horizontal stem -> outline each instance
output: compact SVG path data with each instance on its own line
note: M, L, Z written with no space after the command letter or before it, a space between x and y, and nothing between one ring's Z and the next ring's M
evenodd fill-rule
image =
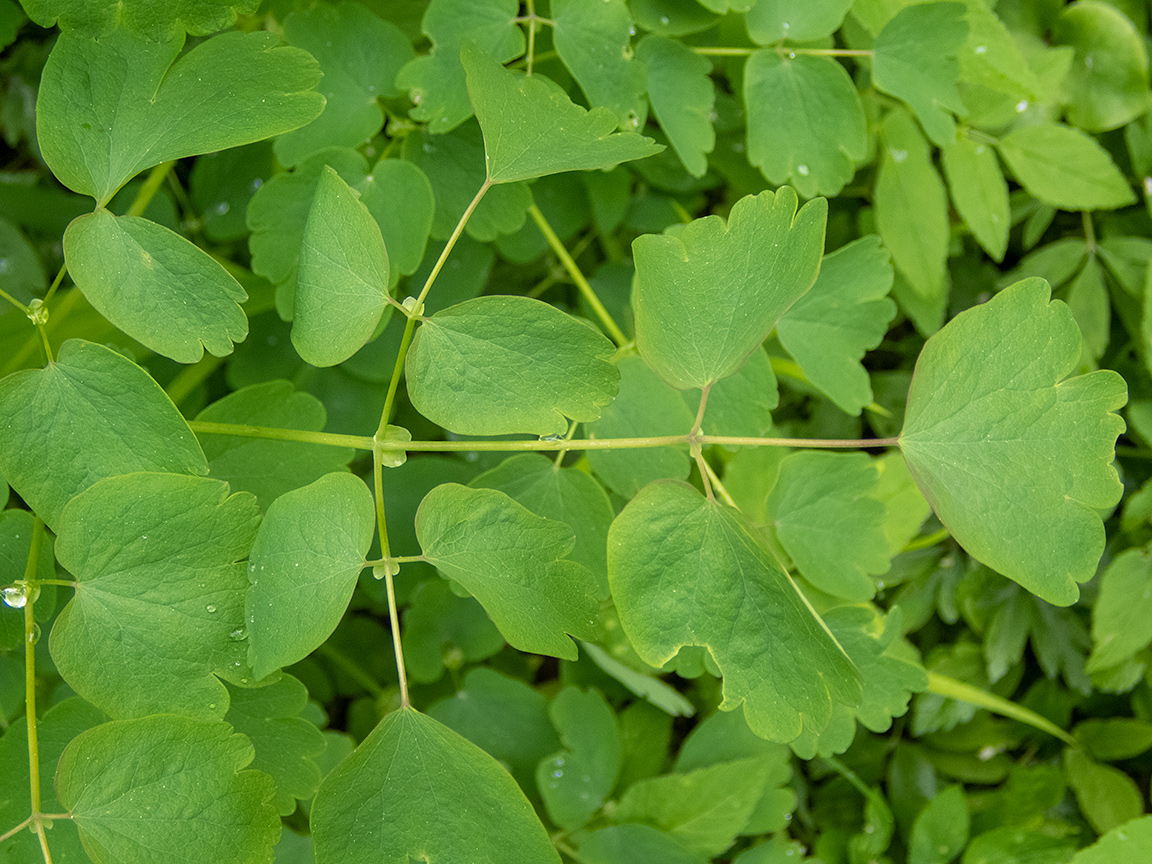
M190 420L189 425L195 433L264 438L369 450L418 452L477 452L481 451L544 452L563 450L594 450L637 449L689 445L689 435L658 436L629 438L532 440L469 440L421 441L381 440L374 442L371 437ZM754 437L699 435L693 440L702 445L741 446L771 446L827 449L838 448L874 448L897 446L899 438L852 439L759 438Z

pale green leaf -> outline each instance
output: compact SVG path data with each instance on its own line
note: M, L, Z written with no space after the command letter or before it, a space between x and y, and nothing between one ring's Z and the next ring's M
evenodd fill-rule
M1076 738L1081 741L1093 756L1102 761L1118 761L1138 756L1152 747L1152 723L1140 719L1123 717L1109 717L1087 720L1078 724L1074 731Z
M551 9L553 40L558 56L576 80L591 106L605 106L617 116L619 127L631 132L643 126L647 111L644 86L654 78L650 68L646 77L644 63L633 60L630 42L634 29L626 0L602 0L598 3L590 3L585 0L552 0Z
M755 349L736 373L718 381L711 387L701 428L705 435L756 437L765 436L772 427L772 412L779 404L778 386L770 359L763 349ZM701 390L676 391L694 419L701 400ZM669 386L660 381L662 387Z
M306 50L319 62L323 75L319 88L326 101L323 113L305 126L280 136L275 143L275 155L284 166L291 166L317 151L330 146L354 147L374 137L382 128L384 117L377 100L402 95L394 82L401 67L415 57L412 46L401 30L358 4L350 3L337 6L319 5L305 11L293 11L284 21L284 35L289 44Z
M1101 577L1099 595L1093 608L1092 621L1093 648L1087 663L1087 671L1092 673L1117 665L1152 643L1152 559L1147 548L1135 548L1122 551L1111 561Z
M568 429L568 419L587 422L599 418L601 407L611 401L617 390L618 372L610 362L614 348L609 340L589 325L545 303L527 297L487 295L447 308L424 320L416 334L406 360L406 380L412 404L423 415L455 433L474 435L491 435L513 433L562 434Z
M1144 809L1143 796L1131 777L1119 769L1093 761L1084 751L1078 748L1069 748L1064 751L1064 765L1069 784L1084 815L1097 832L1104 833L1142 815Z
M407 707L387 716L361 745L323 780L310 814L318 864L374 864L381 861L405 862L413 860L502 864L512 861L528 864L559 864L560 859L526 797L506 770L492 757L436 721Z
M823 243L827 206L821 198L805 204L797 213L797 194L787 186L776 191L743 198L733 206L728 221L714 215L694 220L677 235L642 235L632 244L638 273L634 298L637 344L646 363L672 386L682 389L707 386L735 372L773 329L780 316L812 286L818 272Z
M247 586L242 559L251 547L260 515L254 498L246 493L229 496L225 482L176 474L134 473L103 479L69 502L60 518L56 548L58 561L76 578L76 594L56 619L49 644L58 671L75 691L116 719L167 711L205 719L223 717L228 707L228 694L219 676L238 679L249 674L243 661L244 601Z
M853 178L857 162L864 160L867 148L867 124L859 93L845 69L832 58L802 55L786 59L773 50L754 51L745 68L743 95L747 117L748 158L773 184L792 183L801 195L836 194Z
M1082 268L1070 284L1065 298L1083 338L1083 352L1094 361L1103 354L1109 344L1111 325L1112 309L1107 288L1104 281L1104 272L1097 256L1090 255Z
M1031 66L1014 34L985 0L967 0L966 18L968 26L968 39L959 54L962 80L967 84L982 86L1016 99L1034 101L1040 99L1045 87Z
M279 496L319 479L323 475L344 469L354 455L351 449L284 440L211 434L204 436L202 445L209 462L210 476L227 481L233 490L253 492L264 511ZM326 412L322 403L312 395L296 391L288 381L276 380L238 389L208 406L196 416L197 421L310 431L322 431L326 421Z
M465 663L478 663L499 652L505 645L504 639L474 597L459 597L444 579L432 579L420 583L413 593L403 616L402 645L409 679L423 683L432 683L440 679L446 667L454 669Z
M539 454L519 454L506 459L496 467L475 478L469 485L476 488L498 489L538 516L567 524L575 532L575 545L568 557L586 567L598 577L599 592L604 599L608 597L606 549L608 531L615 514L610 501L603 488L589 473L572 467L558 467L549 459Z
M502 64L524 53L524 33L514 20L519 13L519 0L430 0L422 20L422 30L432 42L432 49L428 54L417 57L400 69L395 85L408 91L414 107L409 114L414 120L427 123L428 131L436 135L448 132L470 117L473 110L460 57L462 40L474 42Z
M160 471L200 475L208 473L208 465L192 431L164 392L146 372L126 358L105 347L80 340L69 340L61 346L56 361L43 369L20 371L0 382L0 465L5 479L53 530L67 501L102 478L138 471Z
M867 454L815 451L799 451L786 457L781 464L778 480L767 500L768 517L779 541L805 579L828 594L856 602L871 599L877 588L876 577L889 569L888 545L883 529L885 506L873 497L878 481L877 469Z
M574 687L567 687L558 693L548 710L565 748L541 761L536 772L537 785L551 821L568 831L585 825L611 793L620 771L622 756L620 736L615 715L603 696L596 690L582 691Z
M326 165L322 170L304 229L300 253L291 341L300 355L310 365L324 367L343 362L363 346L378 328L388 304L389 258L380 229L368 210L332 167Z
M814 41L828 36L838 29L854 0L811 0L798 4L788 0L759 0L752 5L745 17L748 33L757 44L768 45L784 40L799 42Z
M961 135L957 140L948 143L942 148L943 166L954 204L982 248L997 262L1002 261L1007 247L1010 222L1008 188L994 150L991 146Z
M716 91L709 75L713 66L707 58L696 54L683 43L659 36L647 36L636 47L636 57L648 68L648 97L661 128L687 171L695 177L702 177L707 169L707 154L712 152L715 142L712 115Z
M874 400L870 380L860 361L866 351L878 347L896 311L895 303L887 296L892 284L893 273L888 254L875 236L865 236L823 257L820 273L811 290L797 301L778 321L777 334L782 345L795 359L811 383L823 391L845 412L856 415Z
M184 364L198 361L206 350L219 357L232 353L234 342L242 341L248 333L248 321L240 305L248 295L224 267L192 242L162 226L140 217L114 216L103 208L72 221L64 235L64 252L70 274L88 301L109 321L148 348Z
M915 538L924 522L931 513L931 508L916 484L902 455L897 450L890 450L876 461L880 481L873 495L884 504L886 509L884 531L888 541L889 554L893 556L902 551L909 542Z
M1142 816L1129 822L1120 825L1110 830L1093 845L1079 851L1071 858L1071 864L1117 864L1117 862L1135 862L1145 860L1152 855L1152 816Z
M298 679L286 674L266 686L255 688L229 686L230 706L224 720L252 742L256 755L250 766L271 776L276 788L274 804L282 816L290 815L297 808L297 800L311 800L321 780L321 771L314 758L324 752L326 745L324 736L314 724L299 716L308 704L308 690Z
M663 864L706 864L707 858L692 851L668 834L644 824L630 822L601 828L583 835L579 848L580 860L589 864L633 864L640 861L651 861Z
M932 301L942 298L946 289L946 263L949 235L947 198L943 184L933 164L929 147L910 116L904 111L894 110L885 118L882 128L883 146L874 199L876 222L882 239L891 252L895 268L905 276L912 290L922 299Z
M714 26L720 18L695 0L633 0L630 4L632 13L637 26L660 35L676 37L705 31Z
M908 864L949 864L967 844L970 824L968 807L962 785L952 785L939 792L918 815L912 829L908 860Z
M157 43L136 37L118 28L98 39L61 33L45 66L37 101L37 132L44 159L57 177L69 188L96 198L99 206L106 204L123 183L142 170L169 160L244 145L303 125L319 115L325 102L313 89L320 78L319 66L304 50L277 46L278 38L269 32L232 32L206 40L178 58L184 41L182 34Z
M633 132L616 133L617 118L611 110L601 107L586 110L574 104L558 86L538 75L519 78L469 40L462 44L461 56L467 73L468 91L484 136L488 180L496 184L513 182L566 171L608 169L622 162L643 158L659 152L664 148Z
M20 0L30 18L42 27L48 28L58 23L62 31L98 37L119 26L154 40L186 30L194 35L206 35L225 28L234 23L238 15L254 12L260 0L214 0L208 3L201 0Z
M695 712L694 706L677 690L659 678L639 672L615 659L600 647L589 643L582 643L585 653L603 671L634 693L671 716L692 716Z
M1059 301L1050 303L1047 282L1031 278L1006 289L989 302L961 313L927 342L917 363L900 441L906 460L926 497L955 538L977 558L1054 605L1071 605L1079 595L1078 584L1092 577L1104 546L1104 530L1097 510L1114 506L1122 492L1112 461L1115 437L1124 429L1123 420L1109 413L1126 403L1126 384L1115 371L1103 370L1064 380L1078 365L1081 339L1069 309Z
M1135 195L1109 154L1095 139L1076 129L1058 123L1043 123L1015 129L1000 139L998 144L999 152L1024 188L1039 201L1060 209L1074 210L1114 209L1136 202Z
M641 822L653 824L684 844L690 851L709 857L718 855L730 847L751 816L767 785L769 769L763 760L753 757L714 765L682 773L664 775L637 781L621 796L613 816L619 822Z
M159 864L178 864L192 860L240 864L272 864L272 848L280 834L280 822L272 804L273 782L264 772L246 769L253 759L253 745L226 723L166 715L106 723L79 734L61 756L56 778L59 797L77 824L85 849L97 864L147 860Z
M562 523L536 516L504 493L491 489L471 489L451 483L434 488L425 498L416 514L416 531L425 558L448 577L463 585L480 602L510 645L521 650L576 660L577 649L565 633L588 640L597 638L595 579L583 566L564 558L574 549L573 529Z
M372 172L362 185L360 202L366 207L378 224L388 253L390 268L390 286L395 284L400 274L410 275L420 267L430 232L436 204L431 183L422 170L411 162L392 158L381 158L373 167ZM438 291L443 289L438 282Z
M686 435L692 428L694 412L685 398L656 375L640 357L633 355L619 357L616 364L620 373L619 391L615 399L603 408L600 419L587 425L588 434L600 438L618 438ZM588 451L586 457L592 468L608 487L618 494L631 499L650 481L665 478L685 480L691 471L687 446Z
M961 68L957 56L968 35L968 25L964 18L965 9L962 3L943 2L916 4L903 9L884 25L874 42L872 81L877 88L905 101L915 112L928 137L936 144L943 145L955 138L956 130L953 113L963 116L967 113L957 88Z
M835 703L855 704L859 697L859 681L855 668L791 580L760 540L757 530L741 513L704 498L694 488L672 480L648 484L615 520L609 535L609 578L623 627L641 658L652 665L663 666L685 646L707 647L724 677L724 709L731 710L743 703L748 724L756 733L771 740L790 741L806 727L819 731L827 724Z
M1102 132L1120 127L1142 115L1152 106L1152 93L1149 89L1149 65L1143 36L1122 11L1106 3L1088 1L1064 7L1056 20L1053 35L1056 44L1073 46L1075 53L1070 73L1064 81L1064 90L1068 102L1067 115L1069 122L1089 132Z
M347 473L333 473L276 499L269 508L252 545L247 571L251 586L245 601L248 659L258 680L279 668L303 659L330 636L344 614L374 535L374 510L371 493L359 478Z

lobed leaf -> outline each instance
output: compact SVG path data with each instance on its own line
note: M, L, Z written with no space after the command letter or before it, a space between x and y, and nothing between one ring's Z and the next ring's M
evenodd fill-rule
M709 77L712 67L708 59L696 54L682 43L659 36L651 35L644 38L636 48L636 58L648 68L648 97L663 132L688 172L695 177L702 177L707 169L707 155L713 151L715 136L711 117L715 99L715 88Z
M225 28L234 23L238 15L254 12L260 0L214 0L206 3L201 0L22 0L23 9L36 24L46 28L59 24L61 31L95 37L104 36L118 26L153 40L186 30L193 35L206 35Z
M1091 578L1104 548L1104 529L1097 510L1114 506L1122 492L1112 461L1115 437L1123 430L1123 421L1112 413L1126 402L1126 382L1108 369L1064 380L1076 367L1080 354L1080 337L1067 305L1049 301L1048 283L1036 278L1016 283L985 304L961 313L927 342L916 365L900 445L912 473L941 520L963 546L977 558L1054 605L1071 605L1079 595L1078 583Z

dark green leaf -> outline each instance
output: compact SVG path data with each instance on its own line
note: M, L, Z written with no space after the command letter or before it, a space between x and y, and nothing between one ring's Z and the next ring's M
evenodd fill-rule
M735 204L727 221L716 215L694 220L677 236L644 234L632 244L638 273L635 295L637 345L646 362L672 386L682 389L706 386L737 371L754 349L761 344L783 313L812 286L818 272L826 217L826 203L818 198L797 211L797 195L789 187L744 198Z
M552 822L568 831L583 826L603 804L615 785L621 766L621 744L615 715L601 694L596 690L582 691L572 686L561 691L550 705L550 715L565 748L541 761L536 772L537 785Z
M257 678L304 658L330 636L344 613L371 544L375 528L372 496L361 480L350 473L331 473L305 487L286 493L272 502L255 538L247 569L251 585L245 604L248 639L248 659Z
M854 704L859 698L859 682L854 667L792 581L763 544L754 526L739 512L705 499L689 485L673 481L648 484L614 521L609 537L609 578L623 626L642 660L662 667L685 646L706 646L724 676L724 708L731 710L744 703L747 722L756 733L771 740L790 741L807 728L819 731L828 723L834 703Z
M648 36L636 47L636 58L648 68L648 96L663 132L688 172L695 177L702 177L707 169L707 154L712 152L715 142L712 117L715 95L714 85L709 77L712 67L708 59L694 53L682 43L659 36Z
M1112 463L1114 440L1124 423L1112 413L1126 402L1126 383L1115 373L1106 369L1064 381L1079 360L1080 339L1069 309L1059 302L1050 303L1048 285L1033 278L1010 287L985 304L960 314L926 344L917 363L900 443L905 457L925 496L959 542L977 558L1053 604L1068 605L1076 601L1079 583L1093 576L1105 539L1097 509L1113 507L1122 490Z
M436 579L419 583L403 616L402 644L409 680L429 683L437 681L447 667L454 670L464 663L476 663L496 654L505 644L502 636L474 597L457 597L446 581Z
M137 471L168 471L185 474L206 474L209 467L192 432L161 388L140 367L106 347L72 339L61 347L56 362L43 369L22 371L0 381L0 414L6 418L0 425L0 468L7 480L49 526L55 528L65 503L101 478Z
M617 133L618 120L611 110L599 106L587 111L573 103L558 86L538 75L519 79L474 43L466 40L462 46L461 56L467 73L468 91L484 136L488 179L493 183L510 183L565 171L607 169L623 162L646 157L662 151L662 147L633 132Z
M1069 748L1064 753L1064 765L1069 784L1085 817L1097 832L1104 833L1142 815L1144 808L1142 795L1132 778L1118 769L1097 763L1081 750Z
M416 530L425 558L445 575L458 582L476 597L509 643L520 650L576 660L577 649L565 633L587 639L597 637L594 576L581 565L563 558L574 549L574 533L567 525L537 516L503 493L493 489L472 489L449 483L434 489L422 502L416 516Z
M150 349L183 363L199 361L205 349L220 357L232 352L234 342L242 341L248 333L247 319L239 304L248 298L246 292L224 267L201 249L175 232L143 218L113 215L106 210L100 209L71 223L64 236L64 251L70 274L86 299L112 323Z
M98 864L145 860L168 864L195 860L242 864L269 864L281 827L272 803L273 783L262 771L244 770L254 757L251 743L225 723L165 715L110 722L79 734L62 753L56 779L59 797L76 822L86 850Z
M406 379L413 406L428 418L459 434L490 435L513 433L562 434L568 430L568 418L578 421L594 421L617 391L618 371L609 363L614 346L590 325L538 300L516 296L484 296L446 309L424 320L413 341L406 363Z
M503 864L510 861L538 864L561 861L542 825L512 777L492 757L435 720L408 707L388 715L366 740L323 781L312 809L311 822L318 863L364 864L382 861L469 861L478 864Z

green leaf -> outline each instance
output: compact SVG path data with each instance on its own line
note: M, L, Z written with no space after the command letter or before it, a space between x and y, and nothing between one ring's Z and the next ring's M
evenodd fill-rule
M471 435L493 435L513 433L562 434L568 430L567 417L580 422L595 420L617 391L618 372L609 362L614 350L610 341L591 326L543 302L520 296L491 295L470 300L439 312L422 322L406 359L406 379L412 404L420 413L453 432Z
M641 673L615 659L599 646L588 643L582 643L583 648L590 659L602 670L632 692L671 716L692 716L695 712L694 706L674 688L659 678Z
M646 157L662 151L663 147L633 132L617 133L618 120L609 108L595 107L588 111L574 104L558 86L538 75L519 79L474 43L466 40L462 45L461 57L467 74L468 92L484 135L487 175L490 182L497 184L519 181L565 171L607 169L623 162Z
M992 829L974 838L965 852L963 864L1018 864L1023 861L1032 864L1064 864L1069 861L1075 847L1073 842L1063 837L1053 837L1037 832L1033 827L1023 828L1013 826Z
M1065 300L1070 309L1082 335L1084 353L1094 361L1102 355L1107 347L1110 337L1112 309L1104 279L1104 271L1096 255L1090 255L1082 268L1070 284Z
M714 765L683 773L666 775L637 781L621 797L613 815L618 822L649 822L681 842L691 851L709 858L720 854L730 847L749 819L767 784L769 768L760 758L749 758Z
M1071 210L1113 209L1134 203L1136 199L1134 193L1106 150L1090 136L1076 129L1058 123L1043 123L1014 129L998 141L999 152L1024 188L1039 201L1057 208Z
M1084 815L1098 833L1104 833L1142 815L1144 810L1143 796L1133 780L1125 773L1116 768L1094 762L1085 752L1077 748L1069 748L1064 751L1064 765L1069 784Z
M388 253L390 268L390 286L396 283L399 274L411 275L420 267L431 228L436 204L432 186L427 176L413 163L400 159L380 158L363 184L360 201L369 211L378 225Z
M717 382L712 386L701 426L703 434L757 437L765 436L772 427L772 412L779 404L778 386L770 359L763 349L755 349L736 373ZM693 419L699 408L702 391L693 390L675 391L683 401ZM666 384L660 381L659 386L667 388ZM685 435L683 425L679 431Z
M746 64L743 91L747 119L748 161L759 168L772 184L792 183L801 195L836 194L853 178L857 162L863 161L867 153L867 127L863 106L855 86L844 68L832 58L804 55L785 59L774 50L754 51Z
M589 864L630 864L641 861L657 861L663 864L705 864L706 858L691 851L670 835L643 824L627 823L598 829L583 835L579 846L580 860Z
M201 156L195 162L189 176L189 197L199 212L205 238L214 242L226 242L243 239L248 233L246 222L246 209L255 192L273 176L275 169L271 141L262 141L240 147Z
M865 236L824 257L819 275L811 290L797 301L777 322L777 334L781 343L797 362L811 383L824 392L845 412L856 415L874 400L869 375L860 362L865 352L878 346L896 312L895 303L886 297L892 285L893 273L888 254L876 236Z
M626 354L615 361L620 373L619 391L616 398L604 407L601 418L587 426L588 434L601 438L651 437L687 434L691 430L695 414L684 397L656 375L640 357ZM628 498L635 496L643 486L655 479L686 479L691 471L687 446L624 450L592 450L585 455L593 470L616 493Z
M166 228L143 218L113 215L104 208L72 221L64 236L64 251L70 274L88 301L113 324L152 350L183 363L197 362L206 350L219 357L232 353L233 342L242 341L248 333L247 318L239 304L248 298L246 292L221 264L188 240Z
M7 481L49 526L55 530L65 503L101 478L137 471L166 471L185 474L206 474L209 467L192 431L164 392L146 372L126 358L105 347L80 340L68 340L61 347L56 361L43 369L21 371L0 381L0 414L6 419L0 425L0 469Z
M982 2L966 2L966 18L969 30L967 41L960 52L961 79L967 84L981 86L1018 100L1039 101L1046 89L1026 58L1013 30L1009 29L992 8Z
M252 13L259 4L257 0L245 0L205 3L200 0L20 0L30 18L42 27L49 28L58 23L62 31L96 37L105 35L117 25L154 40L173 33L181 33L185 30L194 35L207 35L234 24L238 14Z
M735 372L773 329L779 317L811 287L818 272L824 236L827 203L820 199L807 203L797 212L797 195L784 186L775 193L768 191L741 199L733 206L728 221L714 215L691 221L678 236L644 234L632 243L638 276L634 294L637 346L647 364L671 385L678 388L705 387Z
M308 800L313 797L321 779L321 770L313 758L323 753L326 747L324 736L314 724L298 716L308 704L308 690L299 680L289 675L283 675L269 685L257 688L229 687L230 706L224 720L252 742L256 754L250 767L268 773L276 787L274 803L281 816L290 815L297 808L297 799Z
M313 90L320 78L320 67L304 50L277 46L278 36L264 32L222 34L201 43L178 59L184 40L182 35L155 42L143 40L120 28L97 39L62 33L45 66L37 102L38 139L45 161L65 186L96 198L98 206L104 206L125 182L140 171L172 159L239 146L299 127L315 118L323 110L324 98Z
M1152 108L1152 95L1149 91L1148 59L1142 35L1123 12L1105 3L1089 1L1064 8L1056 20L1053 36L1056 43L1073 47L1076 52L1070 72L1063 85L1068 104L1067 117L1070 122L1089 132L1101 132L1121 127Z
M956 131L952 113L963 116L967 113L957 87L960 71L957 55L969 32L963 3L920 3L904 8L886 24L877 36L873 48L872 81L877 88L906 102L915 112L929 139L941 146L955 139Z
M997 262L1002 261L1007 247L1010 222L1008 188L994 151L990 146L961 135L955 141L947 143L942 149L943 165L953 202L983 249Z
M343 362L361 348L377 330L388 304L389 258L380 229L368 210L332 167L326 165L322 170L305 226L300 253L291 342L309 365L324 367Z
M432 490L421 504L416 516L416 531L425 558L448 577L456 581L477 598L511 646L521 650L574 660L578 650L565 633L584 639L595 639L597 607L593 575L576 562L561 559L573 550L574 534L567 525L537 516L500 491L489 489L471 489L455 484L444 484Z
M412 162L425 172L431 183L435 198L435 207L430 236L439 239L448 238L486 178L484 144L480 127L474 122L469 122L444 135L432 135L422 131L412 132L405 140L402 153L404 159ZM524 226L528 207L532 205L532 196L526 183L502 184L488 190L468 220L464 230L473 238L486 243L503 234L512 234Z
M291 167L313 153L330 146L354 147L374 137L382 128L384 117L377 100L402 95L394 82L401 67L415 57L411 44L400 29L356 3L337 6L319 6L303 11L293 11L284 21L284 35L289 44L305 50L319 62L323 75L320 90L326 101L323 113L309 124L280 136L275 143L275 155L283 165Z
M1123 430L1123 421L1110 413L1126 402L1126 384L1114 371L1102 370L1064 381L1078 363L1081 341L1069 309L1060 302L1049 303L1049 286L1041 279L1028 279L1010 287L985 304L961 313L927 342L916 365L900 444L910 468L940 519L969 553L1052 604L1069 605L1079 597L1078 583L1091 578L1104 547L1104 529L1096 510L1114 506L1122 492L1112 461L1115 437Z
M711 153L715 144L715 135L711 117L715 100L715 89L710 77L713 65L707 58L696 54L683 43L652 34L644 38L636 47L636 58L648 68L648 97L661 128L687 171L694 177L702 177L707 169L707 154Z
M1152 583L1152 557L1146 547L1123 550L1111 561L1101 577L1099 594L1092 612L1092 632L1093 648L1086 667L1088 672L1092 673L1117 665L1152 643L1152 592L1147 592L1146 587Z
M1114 717L1087 720L1077 725L1074 731L1075 736L1080 740L1094 757L1102 761L1117 761L1138 756L1152 747L1152 723L1134 718Z
M603 804L614 787L620 771L622 756L621 743L615 715L602 695L596 690L582 691L574 687L567 687L558 693L548 710L565 748L541 761L536 772L537 785L551 821L569 831L584 825Z
M326 474L344 469L353 456L352 449L282 440L212 434L204 436L203 447L209 462L210 476L227 481L233 490L253 493L265 511L278 496L313 482ZM312 395L296 391L288 381L276 380L235 390L207 407L196 416L197 421L311 431L320 431L325 427L326 413L323 404Z
M889 569L888 545L883 530L885 506L873 497L878 481L877 470L870 457L862 453L839 453L802 450L787 456L781 464L778 480L767 500L768 516L778 539L804 578L826 593L855 602L871 599L877 588L876 577Z
M603 106L617 114L619 127L631 131L643 126L647 111L645 84L654 80L650 68L645 76L645 65L632 59L630 43L634 28L628 7L624 0L607 0L594 4L579 0L552 0L553 41L558 56L576 80L591 106Z
M608 598L606 550L608 532L615 514L604 488L585 471L569 467L557 467L552 461L539 454L520 454L507 458L495 468L475 478L469 485L475 488L491 488L503 492L538 516L567 524L575 532L575 545L568 557L586 567L599 578L601 597Z
M273 502L259 528L249 557L248 574L251 585L245 604L248 638L248 660L257 679L307 656L330 636L346 610L374 535L374 509L371 494L359 477L346 473L331 473L305 487L286 493Z
M759 0L751 6L745 17L748 33L757 44L768 45L784 40L795 42L806 42L821 39L830 35L839 28L852 4L852 0L815 0L802 4L797 4L784 0Z
M413 119L427 124L428 131L435 135L447 133L471 116L473 110L466 84L465 72L460 60L462 40L474 41L501 64L519 56L525 51L523 32L514 20L519 13L519 0L431 0L422 19L422 31L433 42L430 53L416 58L402 67L396 78L396 86L409 91L410 99L415 106L409 113Z
M82 732L104 722L107 718L103 713L80 698L74 696L54 704L36 723L41 810L47 813L61 813L66 808L57 800L54 782L58 760L68 743ZM27 722L17 722L11 726L0 740L0 825L1 834L19 822L21 817L29 812L29 764ZM49 843L53 861L62 864L87 861L75 824L71 819L53 820ZM43 860L43 855L36 835L29 831L20 831L4 841L1 861L13 863Z
M76 578L76 595L61 612L51 633L50 650L59 672L75 691L116 719L166 711L206 719L222 718L228 707L228 694L219 676L237 678L248 673L243 657L244 596L247 586L242 560L253 542L259 515L254 498L246 493L229 496L227 485L215 480L171 474L137 473L103 479L69 502L61 515L56 546L57 559Z
M1076 853L1071 860L1071 864L1111 864L1122 861L1141 861L1152 855L1152 816L1143 816L1111 829L1094 844Z
M423 683L438 681L446 667L456 669L464 663L478 663L499 652L506 642L474 597L457 597L445 580L434 579L418 584L403 615L402 644L409 679Z
M110 722L80 733L61 755L56 780L59 797L77 824L84 847L97 864L147 860L165 864L198 860L251 864L272 861L272 848L280 834L279 818L271 802L274 789L271 779L261 771L245 770L254 757L252 744L227 724L168 715Z
M463 687L453 696L434 703L428 710L428 715L471 741L506 766L522 788L533 788L536 768L540 760L559 749L560 743L548 714L548 704L543 695L521 680L508 677L486 666L470 670L464 677Z
M938 793L918 815L912 829L908 860L908 864L949 864L967 844L970 824L969 812L962 785L952 785Z
M561 861L547 834L515 780L492 757L435 720L408 707L389 714L362 744L324 779L313 805L311 820L318 864L416 860L494 864L512 861L539 864Z
M623 627L642 660L662 667L685 646L699 645L708 649L724 677L724 708L729 711L744 703L747 723L759 736L788 742L805 728L822 729L830 718L834 702L853 704L859 699L859 681L855 669L795 585L760 540L757 530L741 513L706 499L685 483L661 480L645 487L614 521L608 538L609 578Z
M887 115L882 126L883 147L874 200L877 226L882 239L891 252L894 265L906 278L912 290L923 300L933 301L946 295L946 264L949 234L947 200L944 186L933 164L929 147L910 116L905 111L895 110Z

